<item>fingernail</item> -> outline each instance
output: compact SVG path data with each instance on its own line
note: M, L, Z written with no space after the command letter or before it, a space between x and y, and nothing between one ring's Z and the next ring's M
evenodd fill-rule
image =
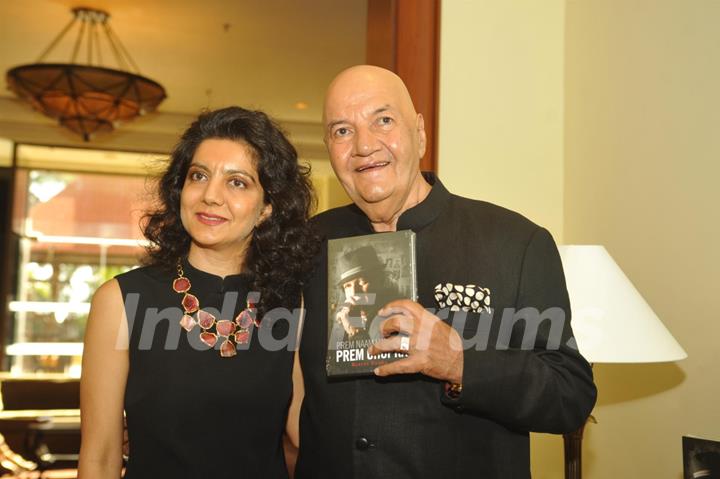
M375 368L373 371L373 372L375 375L379 375L379 368Z

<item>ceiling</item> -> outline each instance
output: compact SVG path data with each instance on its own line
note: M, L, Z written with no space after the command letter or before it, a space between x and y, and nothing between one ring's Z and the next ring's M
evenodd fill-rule
M364 62L367 0L87 0L1 0L0 5L0 72L21 64L36 62L40 54L71 19L71 7L84 6L106 10L111 14L111 26L143 74L165 86L168 97L158 110L164 113L194 115L204 108L214 108L233 104L262 109L282 122L319 123L324 88L338 71L348 66ZM69 62L75 35L66 36L44 61ZM104 57L106 66L117 67L108 54ZM11 91L2 90L0 97L12 97ZM305 109L295 108L298 101L307 104Z

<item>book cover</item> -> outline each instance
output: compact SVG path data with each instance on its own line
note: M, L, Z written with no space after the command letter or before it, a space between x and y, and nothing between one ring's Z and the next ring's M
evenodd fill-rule
M704 478L709 479L720 479L720 441L718 441L690 436L682 436L684 479Z
M416 300L417 292L415 246L415 233L410 230L328 240L328 348L326 361L327 375L333 377L370 375L375 368L383 364L405 357L405 353L390 353L374 356L368 355L368 347L381 338L380 325L385 318L378 315L378 311L390 301L401 299Z

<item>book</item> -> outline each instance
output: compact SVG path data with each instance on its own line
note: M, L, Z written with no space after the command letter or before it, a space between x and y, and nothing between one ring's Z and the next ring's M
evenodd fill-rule
M720 478L720 441L700 438L689 436L682 436L684 479L704 478L709 479L716 479Z
M400 351L371 356L367 348L381 338L380 325L385 318L378 315L378 311L390 301L401 299L416 300L417 292L415 244L415 233L409 230L394 232L328 240L328 347L326 361L327 376L334 377L371 375L376 367L408 356Z

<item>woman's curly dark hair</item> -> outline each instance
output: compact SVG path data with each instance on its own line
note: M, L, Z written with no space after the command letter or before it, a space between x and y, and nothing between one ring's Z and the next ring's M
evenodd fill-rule
M173 269L180 258L186 257L192 240L182 225L180 214L180 196L190 164L199 145L206 139L226 139L245 142L254 150L259 180L264 192L264 203L273 205L271 215L255 228L244 264L244 270L253 274L252 290L260 292L259 315L279 306L289 306L298 300L303 283L312 266L312 258L319 244L308 224L309 215L316 201L309 178L310 167L298 163L297 152L278 127L265 113L233 106L203 113L184 133L172 152L169 165L158 182L158 207L144 216L143 234L153 244L148 249L145 263Z

